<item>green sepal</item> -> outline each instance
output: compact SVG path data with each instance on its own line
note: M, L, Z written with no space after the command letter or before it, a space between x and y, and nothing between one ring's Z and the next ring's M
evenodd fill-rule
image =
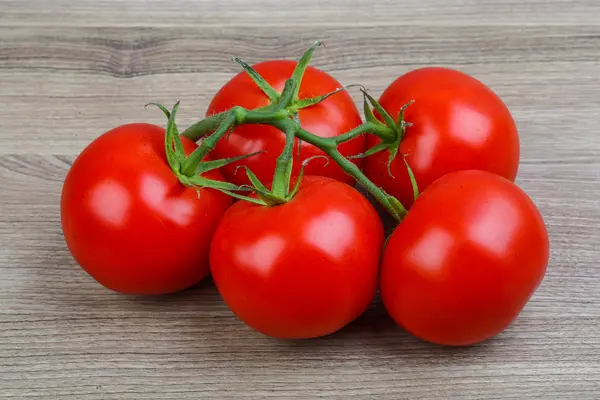
M244 168L247 176L251 183L251 186L245 185L241 186L241 188L254 191L261 201L263 205L272 206L284 203L285 199L274 196L269 190L247 166L241 166L238 168Z
M177 133L177 129L174 123L174 132L173 139L175 150L176 157L180 160L181 165L183 165L183 163L186 157L180 135Z
M276 107L286 109L294 104L294 93L296 86L297 88L297 83L291 78L286 80L282 93L277 103Z
M254 189L245 185L238 186L229 182L209 179L196 175L190 177L183 177L185 185L196 187L197 191L199 188L210 188L219 191L237 199L247 201L254 204L261 205L268 205L260 199L258 199L235 192L252 190Z
M365 158L389 148L390 144L382 142L372 147L363 153L361 153L356 155L352 155L347 157L348 159Z
M296 138L297 140L297 157L300 157L301 153L302 144L302 140L300 138ZM300 121L298 113L293 113L292 118L296 124L300 125Z
M165 134L165 149L168 162L172 170L176 172L179 172L182 162L185 157L183 150L183 146L179 137L175 123L175 119L179 104L179 99L175 104L169 116Z
M246 168L247 175L251 182L253 186L249 186L250 190L253 190L259 198L263 201L266 206L272 206L284 203L285 199L275 196L272 194L248 168Z
M260 205L265 205L265 203L258 199L243 195L235 192L249 189L227 182L204 178L198 175L195 175L191 177L183 177L182 181L186 186L195 187L200 198L200 188L208 188L216 190L238 199L243 200Z
M150 105L156 106L158 108L162 111L167 118L168 119L170 119L171 115L170 111L160 103L150 102L151 103L147 103L144 107L146 108ZM177 129L174 131L177 132Z
M199 175L194 175L190 177L182 176L183 182L181 182L188 186L192 186L217 189L233 191L243 190L239 186L229 182L224 181L220 181L206 178Z
M315 155L305 159L302 163L301 168L303 168L314 159L321 158L325 160L325 164L324 167L325 167L329 164L330 160L331 159L324 155Z
M367 96L366 90L362 90L364 99L363 105L365 117L366 121L371 123L380 125L384 125L383 123L376 118L370 106L369 107L369 102Z
M162 105L161 104L152 102L145 105L146 108L149 105L154 105L162 111L168 119L165 135L165 150L167 155L167 159L172 170L178 172L185 158L185 154L179 132L175 122L175 117L180 103L178 99L171 112Z
M385 122L389 127L396 127L396 123L394 120L384 108L380 105L378 101L368 94L368 92L364 89L362 89L364 95L374 109L381 115Z
M263 204L264 205L273 206L271 205L281 204L283 201L279 198L272 195L272 193L267 190L264 190L251 185L241 185L240 188L241 190L250 191L254 192Z
M409 126L412 126L412 124L405 121L404 120L404 114L407 108L414 103L414 100L412 100L402 106L399 112L397 120L396 126L402 129L403 129Z
M419 188L412 169L409 165L406 158L406 155L403 156L404 163L407 169L408 174L410 179L413 192L414 200L416 200L419 195Z
M289 194L289 185L292 176L293 170L293 143L295 139L295 132L290 135L286 133L286 140L290 140L292 142L291 146L292 146L289 150L289 161L286 166L285 173L284 184L283 186L286 199ZM272 183L275 184L275 179Z
M229 128L225 135L225 141L229 141L231 134L234 132L235 128L234 126L233 126Z
M285 133L285 144L282 151L276 160L276 164L271 187L271 193L278 198L285 199L289 192L289 185L293 169L295 137L296 132L299 127L297 124L293 123L291 119L287 118L274 125L280 130ZM286 83L286 90L288 86L287 82L294 82L289 79Z
M296 100L288 109L290 112L295 113L299 110L305 108L313 106L320 103L328 98L333 95L342 91L346 90L346 87L341 87L323 95L313 97L299 100Z
M302 180L304 175L304 162L302 166L294 186L293 188L286 198L286 202L290 200L298 193L300 186Z
M250 202L250 203L262 206L266 206L267 205L263 200L243 195L233 192L216 188L213 188L234 198L245 201Z
M223 166L239 161L253 156L263 152L264 151L256 152L235 157L228 158L215 160L205 161L201 162L196 168L195 173L200 175L206 172L223 167Z
M316 48L325 44L320 41L315 41L305 52L301 57L298 62L292 74L292 78L296 84L296 86L294 89L294 94L293 98L294 100L298 99L298 95L302 79L310 61L313 53Z
M398 139L397 141L391 144L388 149L389 149L389 155L387 163L387 170L389 175L393 178L395 178L391 171L391 165L398 153L400 142Z
M241 166L237 168L244 168L246 172L246 174L253 187L257 190L261 192L268 193L269 191L267 188L250 169L249 167L245 166Z
M329 165L330 159L323 155L316 155L311 157L310 157L303 161L301 167L299 174L298 174L296 182L292 190L286 198L286 202L287 201L291 200L297 193L300 187L301 182L304 175L305 168L308 163L317 158L322 158L326 160L325 166Z
M236 57L232 57L232 60L242 66L243 69L247 72L250 77L254 82L272 102L277 102L279 99L279 95L271 85L255 70L249 65L243 61Z

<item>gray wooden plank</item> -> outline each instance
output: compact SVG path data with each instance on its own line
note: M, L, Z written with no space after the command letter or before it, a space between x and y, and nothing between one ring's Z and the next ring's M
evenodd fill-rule
M62 0L0 0L0 151L0 398L96 399L267 398L306 399L553 398L600 399L600 208L600 23L600 2L555 0L508 1L444 0L373 1L349 0L291 2L234 0L230 1L105 0L69 2ZM99 286L73 262L60 232L59 204L62 181L74 157L91 140L114 125L140 120L165 124L159 112L143 110L145 102L182 100L180 125L190 124L202 115L212 95L239 68L228 60L232 53L252 63L266 58L295 58L315 38L326 40L328 47L317 51L313 64L335 75L343 84L364 83L377 95L398 75L420 65L444 64L473 74L494 89L510 107L521 133L522 157L518 181L540 207L551 236L551 258L545 280L514 324L493 340L467 348L452 349L424 344L396 328L377 299L364 316L339 333L318 340L286 342L265 338L239 322L224 305L210 280L182 293L160 298L137 298L118 295Z
M279 0L230 0L226 1L204 0L102 0L73 2L66 0L2 0L1 24L12 26L38 26L49 25L129 27L134 26L210 26L225 27L233 25L240 26L264 26L283 27L292 25L301 26L307 30L316 26L352 26L445 25L475 25L487 27L494 25L507 25L516 26L546 24L559 25L599 25L600 5L596 0L427 0L334 0L330 1L310 0L283 3ZM282 36L280 42L287 40Z
M530 147L526 141L534 141L546 151L564 151L565 147L585 145L590 151L596 150L600 141L585 135L597 125L596 111L600 105L598 74L599 68L600 27L524 27L517 29L464 27L436 28L424 27L383 27L379 29L322 29L280 46L268 46L279 37L267 28L243 29L243 36L232 27L215 42L206 39L219 35L218 29L204 28L183 30L170 28L152 29L41 28L0 28L0 86L3 90L0 106L14 110L0 120L0 152L25 152L36 144L39 153L66 154L78 152L93 138L113 126L136 120L165 123L159 112L145 111L142 105L149 101L173 102L179 97L182 101L179 123L186 125L202 116L211 96L240 68L230 61L230 55L235 54L251 62L272 58L295 58L316 36L328 40L328 48L318 50L313 64L335 75L343 84L362 83L378 94L398 75L422 65L447 65L472 74L486 83L502 97L514 114L522 134L525 158ZM22 114L32 107L37 112L28 118L27 135L15 135L22 127ZM291 36L302 31L297 26L288 29ZM261 43L261 48L246 47L247 43Z

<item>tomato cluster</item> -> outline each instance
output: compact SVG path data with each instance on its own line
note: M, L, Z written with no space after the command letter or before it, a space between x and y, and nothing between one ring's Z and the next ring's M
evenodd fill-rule
M519 164L519 141L515 122L502 100L484 84L465 73L445 68L420 68L398 77L376 101L365 91L365 123L356 106L335 78L308 65L314 46L298 62L271 60L251 67L240 61L245 70L225 84L211 101L206 118L180 134L174 121L178 104L170 111L159 105L169 120L166 130L156 125L138 123L117 127L95 139L76 159L65 180L61 200L61 221L66 242L75 260L99 283L121 293L144 295L168 294L193 286L210 274L227 306L244 322L263 334L284 339L312 338L336 332L361 315L372 301L379 287L384 307L398 325L423 340L444 345L466 345L489 339L511 324L542 281L549 258L549 239L542 217L530 198L514 182ZM386 242L379 216L370 202L353 186L357 181L400 222Z

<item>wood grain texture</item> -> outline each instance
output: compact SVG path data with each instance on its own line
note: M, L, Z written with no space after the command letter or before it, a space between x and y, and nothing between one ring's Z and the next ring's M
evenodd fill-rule
M0 399L209 399L246 398L310 399L545 398L600 399L600 135L600 1L576 0L437 0L377 1L349 0L286 2L277 1L155 0L0 0L0 251ZM506 101L517 122L522 140L522 160L518 181L543 212L551 237L551 260L545 280L516 322L498 337L474 347L454 349L425 345L394 326L378 301L359 320L332 336L310 341L285 342L268 339L248 329L227 310L210 281L183 293L159 298L131 298L112 293L95 284L73 261L64 244L59 222L59 199L62 181L72 161L88 142L110 127L135 120L164 124L161 114L142 108L146 102L182 100L180 124L187 125L202 115L212 94L238 69L230 60L232 53L251 62L272 58L296 58L312 40L320 38L329 45L315 54L314 65L334 74L344 84L363 83L377 94L398 75L420 65L445 65L460 68L486 82Z

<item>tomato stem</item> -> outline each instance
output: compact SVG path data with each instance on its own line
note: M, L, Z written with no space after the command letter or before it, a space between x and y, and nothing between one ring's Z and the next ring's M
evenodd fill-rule
M194 141L198 140L205 135L213 131L219 127L230 111L230 110L216 114L215 114L197 122L186 129L182 134L183 136L190 137L195 137Z
M291 175L293 159L292 155L293 151L294 139L297 138L321 149L348 174L355 179L384 206L393 217L400 221L407 212L400 202L377 186L364 175L356 165L342 155L337 149L338 145L366 133L374 133L382 136L382 139L389 140L394 133L388 127L367 122L340 136L331 138L323 138L303 129L298 122L293 119L289 112L284 107L273 111L259 110L247 110L240 107L235 107L229 111L230 116L225 118L217 131L204 140L197 151L205 156L232 125L238 126L242 124L261 124L273 126L286 134L286 144L283 151L277 160L270 199L270 203L280 203L289 200L289 183ZM209 129L211 124L196 123L193 128L187 130L182 134L192 140L196 140L207 133L198 128Z
M404 206L396 199L388 194L382 189L369 180L356 165L343 156L339 151L335 142L335 138L321 138L303 129L299 129L296 134L300 139L321 149L348 174L363 186L370 194L374 196L379 203L383 205L386 209L395 219L399 221L405 216L407 212Z
M394 132L386 126L382 126L377 124L367 122L341 135L334 137L336 143L339 144L349 141L361 135L368 133L372 133L385 140L392 139Z
M222 113L213 115L193 125L183 132L183 136L195 141L212 131L212 135L204 139L200 146L186 161L183 166L183 172L189 174L195 172L197 163L206 156L229 130L243 124L262 124L274 127L286 134L286 143L282 152L277 159L270 193L251 171L246 171L258 196L268 205L280 204L289 200L297 190L300 176L296 185L290 194L290 182L293 164L293 148L297 139L298 145L304 141L322 150L346 172L358 182L382 204L395 219L400 220L408 213L404 206L395 198L391 196L368 179L355 164L339 152L338 146L355 138L368 133L378 136L382 142L355 157L363 157L383 150L397 147L408 125L403 120L403 112L397 124L376 100L363 90L365 102L365 114L367 121L361 125L336 137L324 138L307 131L301 127L297 113L299 109L314 106L342 89L308 99L300 100L298 96L301 81L315 48L323 43L317 41L307 50L299 61L290 79L286 81L283 92L276 97L274 92L257 72L242 61L235 59L270 99L272 104L252 111L238 106ZM385 123L376 119L369 104L384 118ZM303 162L301 174L305 165Z
M197 166L215 146L219 139L235 124L236 120L235 114L231 111L225 118L216 131L211 135L203 140L199 147L189 156L184 161L181 167L181 172L183 175L190 176L195 175Z

